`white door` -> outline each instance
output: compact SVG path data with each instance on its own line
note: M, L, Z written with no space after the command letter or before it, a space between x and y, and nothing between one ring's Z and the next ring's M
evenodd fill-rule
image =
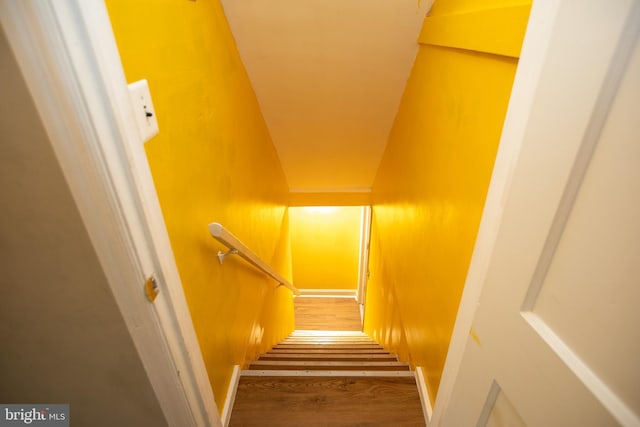
M510 156L499 156L495 167L506 175L499 184L503 194L494 193L484 211L502 216L492 233L481 227L476 250L482 250L482 239L493 239L483 268L471 269L467 284L475 278L471 276L482 270L481 288L458 368L443 375L445 403L437 404L432 424L457 427L478 426L640 426L640 46L637 39L640 28L640 2L628 0L549 1L537 0L534 4L502 142Z

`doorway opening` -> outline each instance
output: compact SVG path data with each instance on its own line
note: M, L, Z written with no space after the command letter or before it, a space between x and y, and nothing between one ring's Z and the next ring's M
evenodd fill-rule
M369 244L371 211L370 206L298 206L289 209L293 281L302 294L299 298L340 298L354 301L353 306L359 315L360 329L363 319L368 273ZM332 304L348 304L348 301L333 300ZM304 305L308 306L310 302L305 300Z

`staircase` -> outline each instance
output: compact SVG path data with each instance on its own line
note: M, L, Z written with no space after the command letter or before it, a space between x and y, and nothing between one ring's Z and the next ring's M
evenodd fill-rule
M390 353L362 332L352 331L296 331L242 371L229 426L425 426L424 418L414 375L409 366Z

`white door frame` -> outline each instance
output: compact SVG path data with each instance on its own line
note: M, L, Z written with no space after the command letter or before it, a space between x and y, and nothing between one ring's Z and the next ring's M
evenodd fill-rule
M450 345L430 425L439 426L449 405L470 333L473 320L490 264L493 260L493 251L502 224L503 210L509 197L514 175L522 164L532 160L529 152L522 150L527 136L529 120L536 103L540 102L538 88L542 80L554 78L555 73L559 73L565 68L561 61L576 60L576 55L587 55L613 76L613 83L624 70L625 61L605 49L582 49L579 53L573 48L564 59L549 58L549 47L554 45L556 34L571 31L566 25L571 19L571 10L567 10L562 0L536 0L533 5L511 96L500 144L477 238ZM586 87L601 88L602 103L597 108L606 108L606 98L615 94L616 86L605 81L604 74L584 73L575 77ZM626 24L628 28L619 28L620 40L618 48L624 50L626 44L631 45L637 35L628 29L637 28L638 9L637 4L631 17L636 19L635 25ZM584 105L575 105L574 115L600 118L602 111L592 111L593 105L585 103ZM566 123L567 129L579 133L581 125ZM566 164L567 174L574 166L572 158ZM595 130L588 128L584 138L590 138ZM563 17L560 23L556 22L559 15ZM585 161L580 157L577 161ZM576 2L575 7L581 6Z
M0 21L32 96L120 310L169 425L176 426L221 426L220 419L171 249L166 229L140 137L133 116L126 82L105 4L99 0L22 0L0 2ZM149 303L143 291L144 278L154 274L161 291L155 302Z
M371 206L362 206L360 238L359 257L358 280L358 285L356 299L359 304L363 307L365 303L366 289L369 276L369 256L370 246L371 224Z

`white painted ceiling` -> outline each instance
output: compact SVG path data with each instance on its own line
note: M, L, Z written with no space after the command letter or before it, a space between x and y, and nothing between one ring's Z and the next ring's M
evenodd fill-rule
M222 0L226 15L292 191L345 191L371 188L397 109L418 48L417 37L430 0Z

